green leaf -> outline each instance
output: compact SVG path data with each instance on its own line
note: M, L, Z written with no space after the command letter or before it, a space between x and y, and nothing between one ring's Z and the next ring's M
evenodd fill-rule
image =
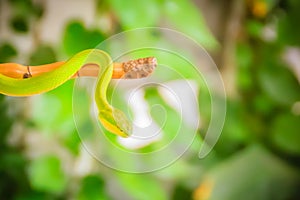
M196 190L195 195L196 196L195 200L203 200L205 195L205 199L214 200L236 200L271 199L278 200L289 199L290 195L297 190L297 184L299 180L299 174L292 168L260 146L253 145L249 147L212 169L206 174L206 178L201 182L200 187Z
M5 43L0 46L0 62L9 62L11 58L12 58L17 55L17 51L14 46L13 46L9 43Z
M11 4L12 12L12 17L10 20L10 25L13 30L19 33L24 33L29 31L30 25L30 18L31 16L34 12L34 6L31 0L10 0L12 1L7 1Z
M3 145L0 147L2 148L2 152L0 154L0 172L1 176L0 185L0 198L4 196L12 192L16 192L19 190L25 189L27 185L23 184L27 181L26 174L24 169L27 163L27 162L26 158L22 155L20 151L15 151L17 150L7 148ZM6 191L10 188L9 184L13 184L14 186L10 192ZM19 182L20 179L24 181L24 182Z
M45 9L43 5L41 4L35 4L32 9L32 13L38 18L40 18L44 15Z
M218 142L214 148L217 153L222 157L226 157L235 153L241 146L249 143L254 140L255 137L257 137L257 129L261 129L261 125L256 123L255 118L248 118L246 108L242 104L242 102L238 101L228 100L227 103L226 116L224 126Z
M72 105L72 95L74 83L72 80L66 82L59 87L42 95L37 96L33 99L34 105L32 109L31 123L35 124L39 130L48 135L58 137L61 143L62 142L73 154L77 154L79 149L80 143L80 139L77 133L73 118Z
M118 179L124 188L132 198L130 199L137 200L154 200L152 199L159 200L163 200L168 199L167 196L166 191L162 186L162 184L151 176L147 174L136 174L122 173L118 173Z
M279 17L277 30L278 34L278 42L285 45L292 45L292 46L296 45L300 46L300 36L299 38L300 32L300 28L299 23L300 19L300 15L299 11L300 7L300 2L296 0L289 0L285 2L287 3L287 9L285 13Z
M251 66L253 59L254 55L253 54L253 49L252 51L251 46L246 43L239 43L236 48L236 60L239 68L247 68L251 67Z
M11 19L10 20L10 25L14 30L14 31L22 33L28 32L29 28L29 23L27 19L22 17L23 16L15 16Z
M158 0L147 1L141 0L131 0L130 3L128 1L118 0L111 0L107 2L109 2L120 22L122 27L125 29L141 28L143 27L156 26L160 16L160 5Z
M76 130L72 131L67 131L61 134L60 133L60 138L62 141L65 147L69 149L74 155L78 155L79 151L80 143L81 145L81 140Z
M257 94L253 100L253 105L258 112L263 114L266 115L267 115L273 112L277 104L273 101L272 100L270 97L265 94Z
M62 170L60 161L56 156L48 155L47 156L43 156L38 158L34 160L30 163L28 173L29 171L29 179L32 187L37 190L41 191L45 191L53 193L60 193L65 189L66 185L66 177L63 171Z
M6 138L9 133L9 131L13 123L12 119L8 114L8 109L9 109L7 101L5 101L5 96L1 94L0 97L0 120L1 118L0 128L1 132L0 137L0 146L5 146L5 145L7 142Z
M32 0L10 0L9 2L11 5L13 9L16 14L21 16L26 17L30 16L31 13L34 9L34 5Z
M192 199L192 192L190 190L183 186L179 185L177 185L174 190L174 192L172 196L172 200L179 200L188 199Z
M59 126L62 122L58 122L60 123L56 124L57 118L59 118L60 114L60 109L62 109L62 106L59 98L53 95L45 94L46 95L41 95L36 97L33 99L34 103L34 105L32 109L32 119L33 121L41 131L43 130L51 132L53 131L57 131L57 130Z
M37 65L46 64L58 61L56 59L56 55L52 47L45 45L40 45L32 52L30 57L29 60L30 65Z
M50 194L34 191L31 192L27 194L26 192L26 194L22 193L20 196L16 197L16 200L51 200L55 199L55 195L48 195Z
M247 31L249 35L255 38L260 38L263 30L264 25L259 21L253 20L249 20L248 22L247 20L246 27Z
M238 70L237 83L240 88L244 90L250 90L253 85L252 74L250 70L250 69L252 62L254 56L252 50L250 46L246 44L238 44L238 45L236 49L236 59L238 67Z
M98 176L96 175L90 175L86 177L82 180L82 182L81 186L77 199L80 200L103 200L110 199L110 197L106 194L104 185L104 181Z
M180 0L165 0L163 7L165 16L167 20L173 24L173 28L186 34L191 37L206 48L213 49L217 47L218 43L212 34L207 26L205 21L198 8L189 0L184 1Z
M75 21L74 22L70 22L66 27L64 33L63 40L63 44L65 52L70 56L71 56L83 50L87 49L94 48L102 42L105 38L105 37L100 31L96 30L88 30L83 26L81 22Z
M258 72L258 76L260 85L264 93L268 95L273 101L280 105L289 106L290 106L295 102L300 100L300 89L299 84L296 78L287 67L278 65L279 64L273 64L273 65L261 67L259 71Z
M43 6L44 4L40 2L34 2L31 0L10 0L9 3L11 4L13 12L12 13L29 21L30 17L34 16L38 18L42 17L42 16L44 12L44 8Z
M272 123L271 132L272 133L271 138L274 144L283 151L287 152L288 153L300 155L300 131L299 133L300 127L300 117L289 113L285 114L282 114L276 117Z

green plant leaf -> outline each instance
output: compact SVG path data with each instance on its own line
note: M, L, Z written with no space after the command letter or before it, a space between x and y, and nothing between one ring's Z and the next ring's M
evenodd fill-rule
M253 85L252 75L253 75L250 70L251 65L253 62L253 58L254 56L251 47L247 44L238 44L236 50L236 59L238 67L237 85L242 89L245 90L250 90Z
M110 197L106 194L104 184L104 182L99 176L95 175L89 175L82 180L80 191L79 191L77 199L80 200L92 200L90 199L97 200L103 200L110 199Z
M16 200L51 200L55 199L55 195L52 195L45 193L34 191L32 191L32 192L24 194L23 192L21 195L16 197Z
M96 30L88 30L84 27L82 23L77 21L73 21L75 22L70 22L66 27L64 33L63 40L63 44L65 52L70 56L71 56L83 50L87 49L94 48L102 42L105 38L105 37L100 31Z
M271 138L274 144L283 151L288 153L300 155L300 131L299 133L300 127L300 117L289 113L285 113L287 114L282 114L276 117L273 122L271 128L271 134L272 132Z
M206 178L201 182L198 194L195 192L196 200L202 200L203 194L204 192L206 199L213 200L238 200L242 199L246 200L261 199L272 199L276 200L289 199L290 195L297 190L297 183L299 180L299 174L292 168L260 146L255 145L249 147L212 169L206 174Z
M29 23L27 19L21 16L14 16L14 17L10 19L10 25L13 29L13 30L17 32L22 33L28 32L29 28Z
M79 149L80 143L80 139L76 131L74 122L73 118L72 99L72 94L74 83L75 82L71 80L66 82L62 85L57 88L42 95L37 96L33 99L34 105L32 109L30 121L32 123L41 131L49 136L58 137L61 142L74 154L77 154Z
M0 62L9 62L11 58L12 58L17 55L17 51L14 46L9 43L3 43L0 47Z
M122 27L125 29L140 28L144 27L155 26L157 23L159 19L160 15L160 5L158 0L147 1L135 0L131 0L130 3L126 1L120 0L111 0L107 2L109 2L120 22Z
M32 65L37 65L46 64L58 61L56 59L56 54L52 47L45 45L40 45L32 52L30 57L29 60L29 64Z
M133 200L141 200L139 199L148 200L163 200L167 199L167 195L165 190L163 189L162 184L151 176L147 174L136 174L122 173L118 173L118 179L129 195L131 195Z
M300 45L300 39L298 35L300 35L300 28L299 23L300 19L300 15L299 11L300 7L300 2L296 0L288 0L286 1L287 7L286 12L281 15L281 17L279 17L277 29L278 35L278 42L282 44L295 45Z
M248 34L254 38L257 37L255 38L260 38L263 30L264 25L259 21L253 20L249 20L248 22L247 20L246 27Z
M290 106L295 102L300 100L300 89L299 84L296 78L288 68L284 66L281 66L277 64L273 64L272 66L262 66L258 72L258 76L260 85L264 93L268 95L272 100L278 104L286 106Z
M61 192L65 189L66 185L66 177L63 171L62 170L60 161L57 157L50 155L46 155L48 156L43 156L38 158L34 160L30 163L28 173L29 171L29 179L32 187L37 190L42 191L46 191L52 193L59 193Z
M163 6L164 12L167 20L173 24L173 28L178 30L186 34L194 39L206 48L213 49L217 47L218 43L209 30L203 17L195 5L189 0L185 1L179 0L165 0Z
M238 150L242 144L245 144L252 141L255 135L256 134L250 131L253 131L249 125L249 120L247 119L245 107L241 106L241 102L237 101L228 100L227 104L226 117L223 129L221 134L219 140L214 149L223 157L230 155Z
M1 118L0 128L1 132L0 137L0 146L4 145L6 142L6 138L13 123L12 118L9 117L8 112L8 105L6 101L5 100L5 96L1 94L0 97L0 120Z
M262 114L267 115L273 112L275 109L277 105L268 95L264 94L258 94L253 100L253 105L258 112Z
M172 196L172 200L179 200L188 199L192 199L192 191L183 186L179 185L177 185Z

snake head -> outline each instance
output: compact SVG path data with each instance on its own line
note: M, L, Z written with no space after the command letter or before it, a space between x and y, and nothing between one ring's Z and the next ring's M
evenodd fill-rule
M131 135L132 129L131 123L127 118L125 114L120 110L115 108L111 108L107 110L103 110L99 112L99 119L103 126L109 131L115 134L124 137L129 137L127 136Z

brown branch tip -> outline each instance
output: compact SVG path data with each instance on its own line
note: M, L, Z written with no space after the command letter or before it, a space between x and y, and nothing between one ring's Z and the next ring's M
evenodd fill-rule
M157 65L157 61L155 57L149 57L145 58L141 58L134 60L132 60L125 62L122 63L122 67L124 72L124 75L121 77L124 79L134 79L146 77L150 75L153 72Z

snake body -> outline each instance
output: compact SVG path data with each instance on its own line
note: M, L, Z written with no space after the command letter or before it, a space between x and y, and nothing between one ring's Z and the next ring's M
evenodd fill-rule
M90 64L97 65L99 68L98 78L95 90L95 101L97 105L99 113L98 117L103 126L109 131L123 137L128 137L131 133L132 129L131 124L124 113L109 104L106 98L106 92L113 73L113 62L109 55L104 51L96 49L90 49L79 52L61 65L53 70L38 76L32 77L24 76L23 79L19 79L6 76L0 73L0 93L11 96L29 96L46 92L56 88L74 76L80 69L83 65ZM152 64L147 66L156 66L156 62L152 62ZM143 59L139 60L144 63ZM132 67L135 69L136 65ZM153 69L150 69L151 73Z

